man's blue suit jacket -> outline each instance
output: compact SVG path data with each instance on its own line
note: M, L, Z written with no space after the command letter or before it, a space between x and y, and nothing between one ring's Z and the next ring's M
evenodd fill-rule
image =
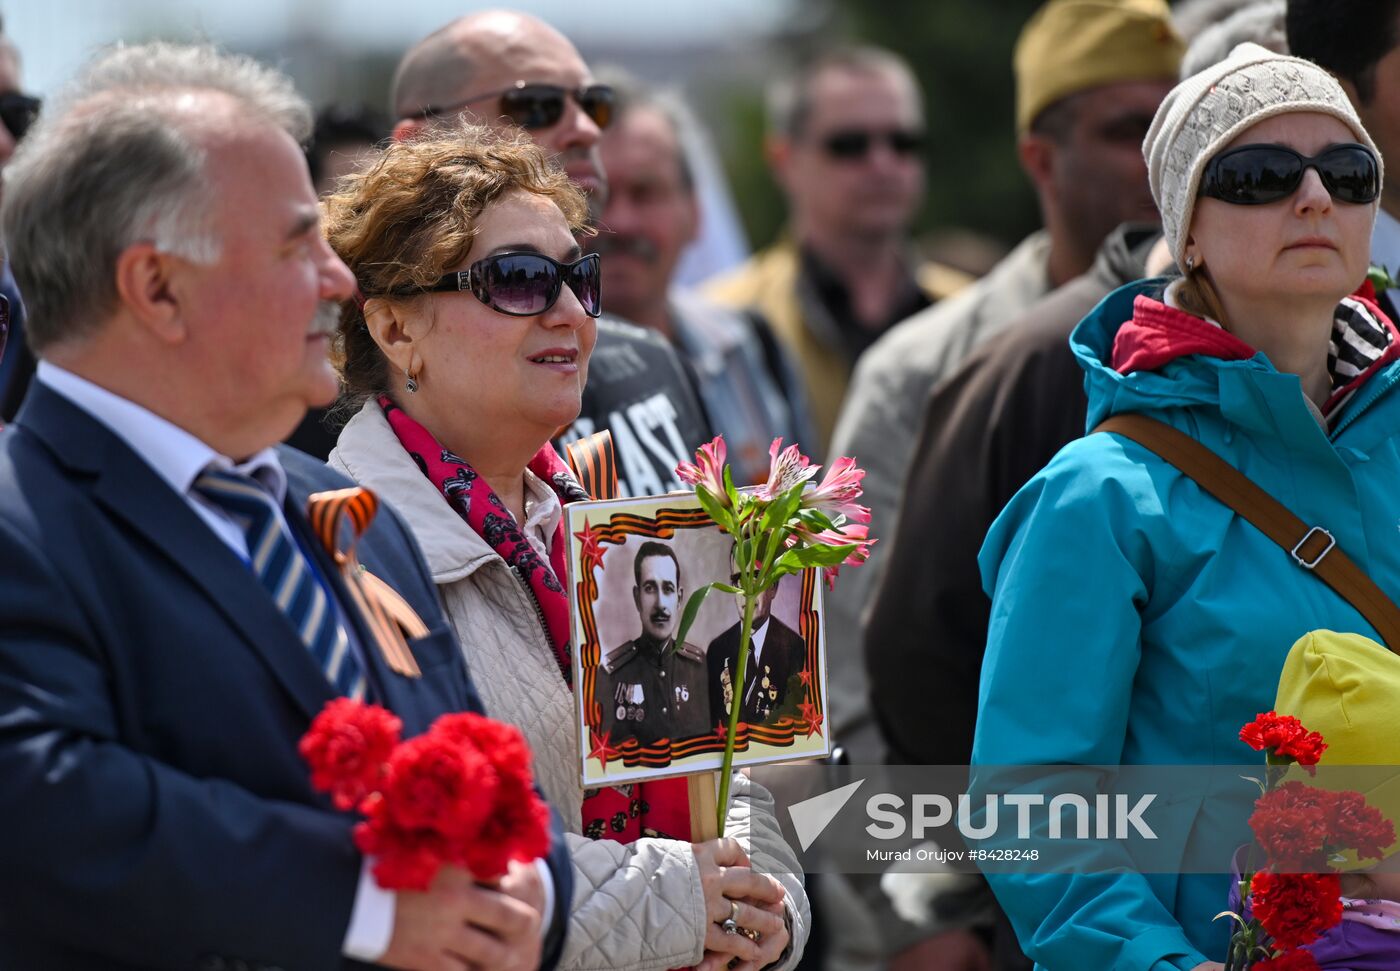
M355 820L314 792L295 745L332 693L319 668L251 572L160 477L102 424L42 384L35 383L15 423L0 433L0 968L51 971L280 968L290 971L333 971L360 966L339 956L362 864L350 834ZM362 562L406 597L432 632L411 644L424 676L413 680L389 671L375 649L366 650L375 697L399 714L410 736L447 711L481 709L416 544L393 511L383 508L359 549ZM289 475L288 523L315 550L303 513L307 493L351 484L305 455L286 451L281 457ZM571 893L571 872L556 824L551 864L557 907L544 965L557 959ZM349 601L328 557L317 563L343 604ZM374 644L358 617L349 611L362 644Z

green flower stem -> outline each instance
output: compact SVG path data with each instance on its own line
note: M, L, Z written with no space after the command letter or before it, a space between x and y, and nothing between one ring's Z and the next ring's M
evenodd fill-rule
M733 694L725 745L716 812L717 818L716 832L723 838L725 827L726 809L729 795L733 760L740 710L742 706L743 688L751 642L751 623L755 605L755 595L746 589L744 595L744 607Z

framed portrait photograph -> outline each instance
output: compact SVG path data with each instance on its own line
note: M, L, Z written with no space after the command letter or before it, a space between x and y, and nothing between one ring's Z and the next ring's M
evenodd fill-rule
M693 592L711 581L733 582L733 538L718 527L691 494L567 504L574 683L583 785L588 788L720 769L731 706L740 706L734 767L828 755L826 677L820 569L788 576L758 601L753 619L750 653L743 683L738 683L737 666L743 601L717 590L706 597L683 643L675 641L685 604Z

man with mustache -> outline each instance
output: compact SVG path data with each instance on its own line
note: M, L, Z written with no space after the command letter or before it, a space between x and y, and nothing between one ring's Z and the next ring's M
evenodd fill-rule
M462 16L420 41L402 58L393 81L394 137L405 138L426 127L457 124L461 119L495 128L519 130L553 155L561 168L587 193L595 220L604 207L609 189L598 151L601 132L612 120L614 100L611 88L598 84L574 45L554 28L534 17L505 9ZM684 364L664 338L605 313L598 323L598 341L590 361L580 416L560 437L564 443L605 429L613 433L621 495L651 495L684 489L673 469L714 435ZM605 308L610 301L606 281L603 290Z
M690 642L677 646L673 636L685 601L678 560L672 547L659 541L645 541L638 547L634 561L633 599L641 624L641 634L608 653L601 666L593 698L602 707L602 724L614 745L631 737L645 747L663 739L678 740L712 731L706 681L705 653Z
M604 288L611 309L670 340L696 373L700 396L717 432L724 435L736 483L742 485L765 480L769 470L769 446L774 438L802 442L812 441L801 378L764 319L727 308L671 285L679 261L699 231L700 207L685 145L696 123L678 100L666 92L652 93L634 79L619 74L609 78L616 94L615 118L601 139L602 159L610 187L598 234L584 241L585 248L603 255Z

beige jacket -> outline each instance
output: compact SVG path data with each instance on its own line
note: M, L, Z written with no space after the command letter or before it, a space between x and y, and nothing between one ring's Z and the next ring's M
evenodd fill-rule
M720 304L738 309L751 308L760 311L797 360L807 391L809 408L821 441L817 443L802 443L808 453L826 454L838 413L851 379L852 362L835 333L823 333L821 326L804 311L800 255L791 237L785 237L732 271L706 283L703 293ZM929 261L921 261L915 268L916 282L931 301L940 302L970 284L972 279L958 270Z
M329 459L330 466L370 489L399 512L419 542L487 712L519 727L534 753L536 778L546 797L564 819L576 883L560 969L651 971L690 966L700 961L707 922L698 868L688 842L644 838L628 845L581 836L580 752L575 729L575 708L529 593L503 560L457 515L404 451L378 406L371 401L345 426ZM795 966L807 938L810 914L797 861L780 836L770 795L737 774L732 785L736 794L726 825L726 834L741 839L757 867L760 857L787 889L794 947L781 967Z

